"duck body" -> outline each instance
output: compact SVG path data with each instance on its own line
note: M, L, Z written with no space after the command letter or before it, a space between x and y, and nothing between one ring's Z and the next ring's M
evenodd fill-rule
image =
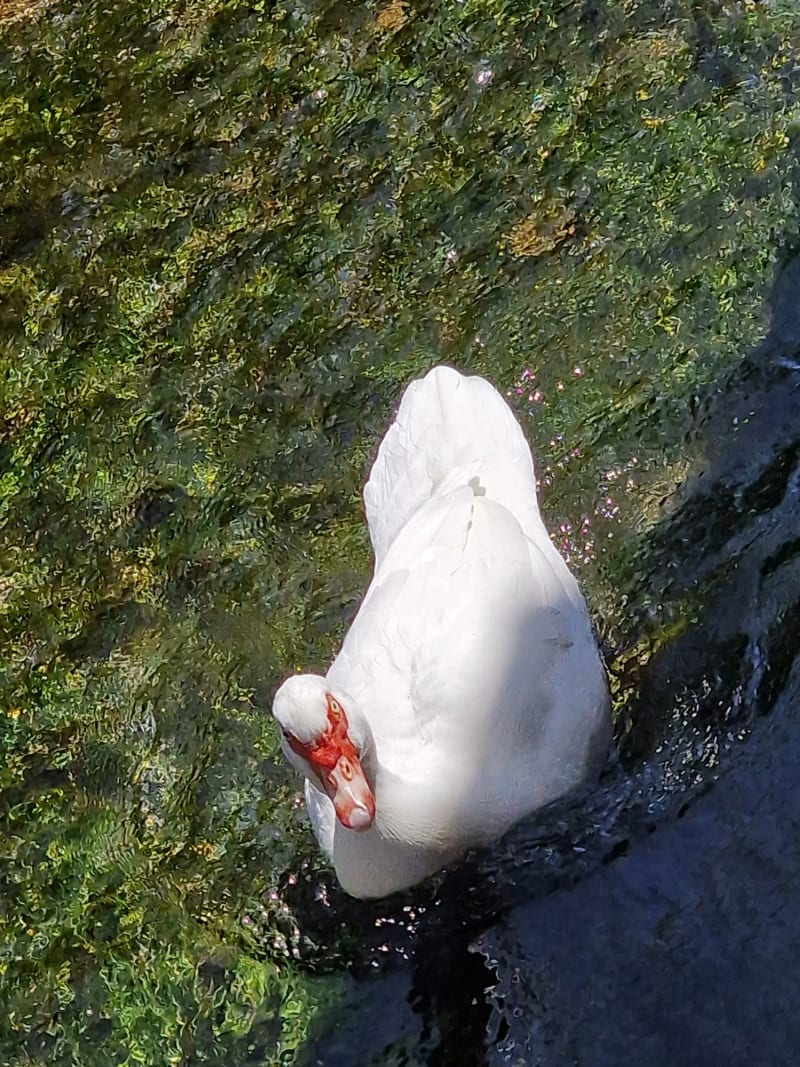
M342 888L357 897L379 897L416 883L473 847L496 839L523 816L565 794L603 765L610 737L609 692L586 608L573 577L548 535L539 513L532 456L518 423L500 395L484 379L463 376L448 367L438 367L406 390L396 419L383 441L363 494L376 562L373 579L326 679L291 677L276 696L274 712L284 731L284 750L306 777L306 803L318 840L332 859ZM354 743L352 763L373 800L345 799L356 818L342 817L342 797L293 737L320 735L313 706L327 700L341 710Z

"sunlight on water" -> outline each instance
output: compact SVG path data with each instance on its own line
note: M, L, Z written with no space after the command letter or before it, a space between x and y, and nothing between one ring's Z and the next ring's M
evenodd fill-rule
M797 626L797 285L791 264L772 282L797 239L797 15L794 0L738 4L464 2L421 9L403 0L368 6L312 0L281 6L239 1L103 5L80 1L6 4L0 12L4 180L0 208L0 624L3 1003L0 1060L35 1064L182 1063L455 1063L536 1062L545 1047L582 1059L554 1039L536 1006L558 954L540 924L564 921L573 882L624 903L620 871L650 871L647 846L699 791L732 768L773 758L763 736L789 734ZM442 361L485 376L508 398L532 443L547 527L585 589L612 677L620 756L598 787L404 899L359 908L343 898L311 839L296 778L281 758L269 708L277 684L292 671L326 669L367 585L371 561L359 493L405 383ZM734 868L755 920L783 874L758 891ZM728 871L710 836L698 835L674 856L701 855ZM596 1034L590 1012L570 1029L577 1043ZM735 932L735 892L717 910ZM595 965L563 970L565 989ZM643 932L654 915L632 909ZM791 839L775 855L796 858Z

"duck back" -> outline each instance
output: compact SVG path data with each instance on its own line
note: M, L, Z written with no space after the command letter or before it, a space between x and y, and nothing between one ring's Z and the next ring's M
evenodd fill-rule
M500 394L483 378L463 376L450 367L438 366L406 389L396 419L383 439L363 494L367 518L377 568L399 532L428 500L469 484L477 495L485 495L506 507L529 537L543 528L536 497L536 480L530 448L514 415Z

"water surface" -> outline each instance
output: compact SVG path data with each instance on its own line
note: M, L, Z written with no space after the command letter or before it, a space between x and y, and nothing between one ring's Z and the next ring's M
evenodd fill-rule
M766 299L797 234L798 15L793 0L739 4L678 2L391 4L100 3L8 5L2 30L2 189L0 193L0 503L2 939L0 1046L8 1063L288 1063L306 1053L336 1063L329 1006L342 1026L349 995L359 1004L350 1049L371 1056L364 972L395 984L397 1015L373 1055L445 1063L515 1055L540 1056L528 998L505 1010L498 1000L514 964L513 929L530 932L519 965L529 979L547 954L530 955L544 911L528 916L523 902L590 875L598 863L670 817L749 746L754 717L788 715L793 682L795 408L791 365L798 352L791 298ZM487 376L512 399L535 450L547 521L584 585L610 661L622 755L599 790L413 898L365 912L342 900L315 850L267 713L274 687L293 668L325 669L368 579L370 560L358 495L379 439L408 379L442 360ZM442 1002L441 970L413 961L455 959L465 978ZM576 983L590 966L571 957Z

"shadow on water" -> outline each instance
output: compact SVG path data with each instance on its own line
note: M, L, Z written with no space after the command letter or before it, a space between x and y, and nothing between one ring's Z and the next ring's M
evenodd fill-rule
M405 1064L609 1064L790 1063L800 1042L800 973L797 968L800 890L800 668L797 661L800 601L800 255L786 261L773 289L771 326L767 339L697 413L704 458L652 538L642 565L638 601L653 606L638 620L642 635L656 616L667 622L668 641L641 639L632 661L645 662L634 677L616 670L629 697L618 725L619 758L597 788L512 831L500 846L448 873L432 896L421 891L393 909L330 898L328 908L306 906L310 931L324 939L343 924L353 934L351 1003L322 1018L299 1063L328 1065Z

